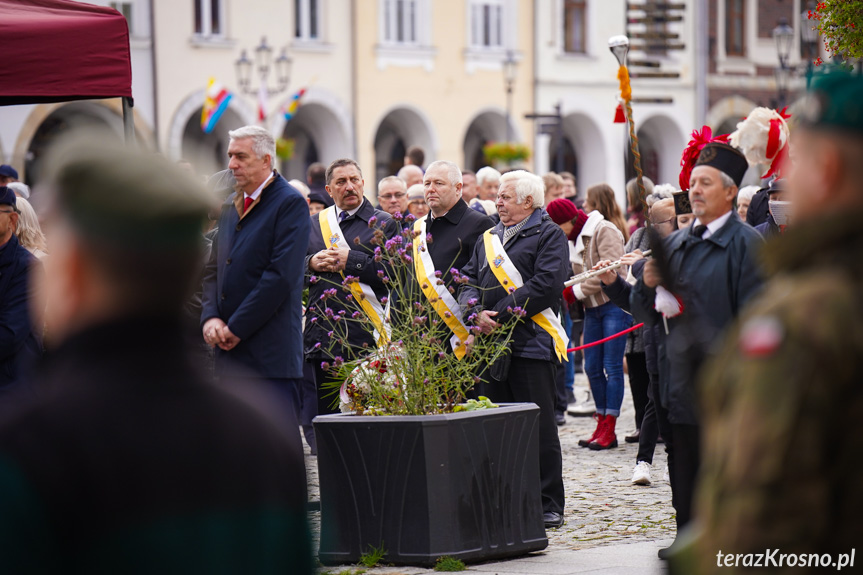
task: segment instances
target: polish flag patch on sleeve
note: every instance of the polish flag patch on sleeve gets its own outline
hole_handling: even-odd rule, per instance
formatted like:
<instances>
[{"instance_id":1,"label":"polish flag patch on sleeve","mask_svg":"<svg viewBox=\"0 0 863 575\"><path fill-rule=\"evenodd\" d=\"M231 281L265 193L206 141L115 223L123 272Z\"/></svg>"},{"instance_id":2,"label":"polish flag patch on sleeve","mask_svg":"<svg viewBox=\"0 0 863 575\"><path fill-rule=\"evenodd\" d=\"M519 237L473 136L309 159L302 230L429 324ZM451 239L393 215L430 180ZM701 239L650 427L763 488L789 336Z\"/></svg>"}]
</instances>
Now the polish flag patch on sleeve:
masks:
<instances>
[{"instance_id":1,"label":"polish flag patch on sleeve","mask_svg":"<svg viewBox=\"0 0 863 575\"><path fill-rule=\"evenodd\" d=\"M761 358L770 356L778 350L784 340L785 332L781 323L773 316L762 316L751 319L745 323L741 331L739 342L740 351L744 357L755 358Z\"/></svg>"}]
</instances>

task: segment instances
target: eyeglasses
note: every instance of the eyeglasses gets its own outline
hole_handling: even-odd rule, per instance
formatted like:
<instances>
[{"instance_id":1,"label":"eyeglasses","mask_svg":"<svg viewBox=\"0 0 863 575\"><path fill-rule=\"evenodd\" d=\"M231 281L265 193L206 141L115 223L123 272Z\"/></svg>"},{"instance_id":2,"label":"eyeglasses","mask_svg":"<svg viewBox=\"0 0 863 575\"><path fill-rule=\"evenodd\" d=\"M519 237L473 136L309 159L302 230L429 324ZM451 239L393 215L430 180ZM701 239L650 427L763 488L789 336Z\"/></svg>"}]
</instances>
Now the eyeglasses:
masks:
<instances>
[{"instance_id":1,"label":"eyeglasses","mask_svg":"<svg viewBox=\"0 0 863 575\"><path fill-rule=\"evenodd\" d=\"M394 194L377 196L380 200L384 200L401 199L407 196L407 194L405 193L396 193Z\"/></svg>"},{"instance_id":2,"label":"eyeglasses","mask_svg":"<svg viewBox=\"0 0 863 575\"><path fill-rule=\"evenodd\" d=\"M413 204L421 204L425 205L427 201L423 200L413 200L408 203Z\"/></svg>"}]
</instances>

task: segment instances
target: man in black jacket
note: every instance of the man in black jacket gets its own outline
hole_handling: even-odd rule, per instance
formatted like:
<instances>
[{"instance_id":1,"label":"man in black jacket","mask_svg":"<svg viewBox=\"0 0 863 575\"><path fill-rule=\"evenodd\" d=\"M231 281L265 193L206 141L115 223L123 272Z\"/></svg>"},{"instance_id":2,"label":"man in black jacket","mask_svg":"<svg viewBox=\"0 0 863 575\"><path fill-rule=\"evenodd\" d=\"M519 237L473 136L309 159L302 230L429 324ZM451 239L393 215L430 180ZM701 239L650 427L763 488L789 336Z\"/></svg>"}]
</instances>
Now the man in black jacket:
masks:
<instances>
[{"instance_id":1,"label":"man in black jacket","mask_svg":"<svg viewBox=\"0 0 863 575\"><path fill-rule=\"evenodd\" d=\"M485 334L490 334L511 316L515 308L523 308L526 318L514 328L509 368L506 374L496 373L496 380L485 387L489 397L496 402L532 402L539 406L540 471L544 519L547 529L563 525L564 494L561 451L554 411L556 363L565 359L568 337L557 318L564 282L567 276L568 252L566 235L542 208L544 197L544 186L541 178L526 171L514 171L503 175L497 201L501 223L483 234L463 272L470 281L459 291L459 303L466 308L471 307L471 321Z\"/></svg>"},{"instance_id":2,"label":"man in black jacket","mask_svg":"<svg viewBox=\"0 0 863 575\"><path fill-rule=\"evenodd\" d=\"M295 421L291 426L256 405L269 405L269 396L251 397L253 380L217 387L199 370L184 341L182 307L188 296L201 259L200 231L211 200L198 183L171 163L153 156L87 143L50 163L58 170L50 188L55 194L46 228L53 247L41 291L47 296L46 322L50 327L50 355L34 379L40 395L0 423L0 563L4 573L166 573L313 573L311 543L305 515L306 487L303 461Z\"/></svg>"},{"instance_id":3,"label":"man in black jacket","mask_svg":"<svg viewBox=\"0 0 863 575\"><path fill-rule=\"evenodd\" d=\"M372 241L377 231L382 231L385 238L390 239L401 231L400 224L384 211L375 209L364 196L364 180L358 164L352 159L338 159L329 166L326 173L326 190L336 204L313 216L309 244L305 262L306 280L309 290L304 343L306 360L313 363L318 391L318 414L333 413L338 394L329 388L334 382L334 376L320 364L340 357L346 361L354 358L376 344L374 335L358 324L343 320L339 316L349 316L358 311L357 298L341 289L346 276L355 277L374 294L375 301L366 301L376 309L375 314L382 319L387 301L387 288L381 276L385 270L381 262L375 260L375 246Z\"/></svg>"},{"instance_id":4,"label":"man in black jacket","mask_svg":"<svg viewBox=\"0 0 863 575\"><path fill-rule=\"evenodd\" d=\"M715 342L761 285L761 275L756 258L762 241L758 233L740 220L733 208L739 185L748 167L746 159L740 151L726 144L711 143L703 148L692 172L688 196L696 219L690 227L677 231L663 241L667 264L667 276L663 277L656 259L646 262L643 274L631 291L632 316L648 325L665 324L656 307L664 309L663 294L682 302L682 314L665 314L668 328L667 347L668 373L660 371L660 387L668 389L668 413L672 428L674 447L673 467L678 529L684 527L690 520L696 476L700 462L699 431L700 418L696 406L696 376Z\"/></svg>"}]
</instances>

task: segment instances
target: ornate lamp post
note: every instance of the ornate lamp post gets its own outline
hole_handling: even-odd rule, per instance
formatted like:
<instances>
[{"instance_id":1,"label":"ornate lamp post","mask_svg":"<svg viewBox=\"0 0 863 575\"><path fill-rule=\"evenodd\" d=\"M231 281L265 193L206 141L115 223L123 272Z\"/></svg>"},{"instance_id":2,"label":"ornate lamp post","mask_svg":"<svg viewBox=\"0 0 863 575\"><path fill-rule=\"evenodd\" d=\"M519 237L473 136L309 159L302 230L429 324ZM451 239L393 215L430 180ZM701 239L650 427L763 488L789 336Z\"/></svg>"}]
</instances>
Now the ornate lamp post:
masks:
<instances>
[{"instance_id":1,"label":"ornate lamp post","mask_svg":"<svg viewBox=\"0 0 863 575\"><path fill-rule=\"evenodd\" d=\"M782 18L773 30L772 34L776 44L779 65L775 71L778 93L778 109L784 108L786 104L788 85L792 69L789 64L789 59L794 37L794 31L785 18Z\"/></svg>"},{"instance_id":2,"label":"ornate lamp post","mask_svg":"<svg viewBox=\"0 0 863 575\"><path fill-rule=\"evenodd\" d=\"M511 126L512 108L512 97L513 87L516 79L517 67L517 62L515 59L513 51L507 51L507 56L503 63L504 80L506 92L506 139L508 143L512 141L512 130Z\"/></svg>"},{"instance_id":3,"label":"ornate lamp post","mask_svg":"<svg viewBox=\"0 0 863 575\"><path fill-rule=\"evenodd\" d=\"M238 88L245 94L252 94L260 91L262 86L269 95L279 93L286 89L289 83L292 64L292 60L287 54L287 49L284 47L274 63L272 59L273 50L267 43L266 38L262 37L261 42L254 50L254 62L248 58L246 50L242 50L241 55L235 62ZM267 86L271 68L275 68L277 84L275 88ZM260 86L252 89L251 78L254 67L260 80Z\"/></svg>"}]
</instances>

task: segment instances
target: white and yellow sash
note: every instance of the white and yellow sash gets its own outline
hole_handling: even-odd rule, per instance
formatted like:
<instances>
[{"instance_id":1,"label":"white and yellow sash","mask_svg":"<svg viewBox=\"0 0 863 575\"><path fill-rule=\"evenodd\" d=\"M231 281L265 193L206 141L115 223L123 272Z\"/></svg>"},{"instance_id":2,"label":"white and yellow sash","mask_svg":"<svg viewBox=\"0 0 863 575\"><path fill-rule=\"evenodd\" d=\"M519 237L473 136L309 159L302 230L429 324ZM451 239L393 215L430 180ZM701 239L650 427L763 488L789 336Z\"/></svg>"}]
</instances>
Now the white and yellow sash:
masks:
<instances>
[{"instance_id":1,"label":"white and yellow sash","mask_svg":"<svg viewBox=\"0 0 863 575\"><path fill-rule=\"evenodd\" d=\"M415 275L423 293L440 317L454 334L450 340L451 345L457 358L462 359L466 352L465 344L470 334L462 319L463 314L461 308L447 288L435 275L435 267L428 250L426 239L426 224L428 216L424 216L414 223L413 256Z\"/></svg>"},{"instance_id":2,"label":"white and yellow sash","mask_svg":"<svg viewBox=\"0 0 863 575\"><path fill-rule=\"evenodd\" d=\"M509 258L498 236L491 230L487 230L483 237L486 257L491 270L502 286L508 291L510 287L517 289L524 285L523 279L520 273ZM555 352L559 360L568 362L568 356L566 352L569 337L558 318L549 307L530 318L551 336L554 343Z\"/></svg>"},{"instance_id":3,"label":"white and yellow sash","mask_svg":"<svg viewBox=\"0 0 863 575\"><path fill-rule=\"evenodd\" d=\"M383 307L370 286L357 280L349 285L353 297L359 304L374 326L374 337L379 345L385 345L389 338L390 332L389 325L385 325L383 319L386 315ZM319 218L322 236L327 248L338 248L351 249L344 237L337 218L335 206L330 206L321 212ZM340 274L345 277L343 270Z\"/></svg>"}]
</instances>

